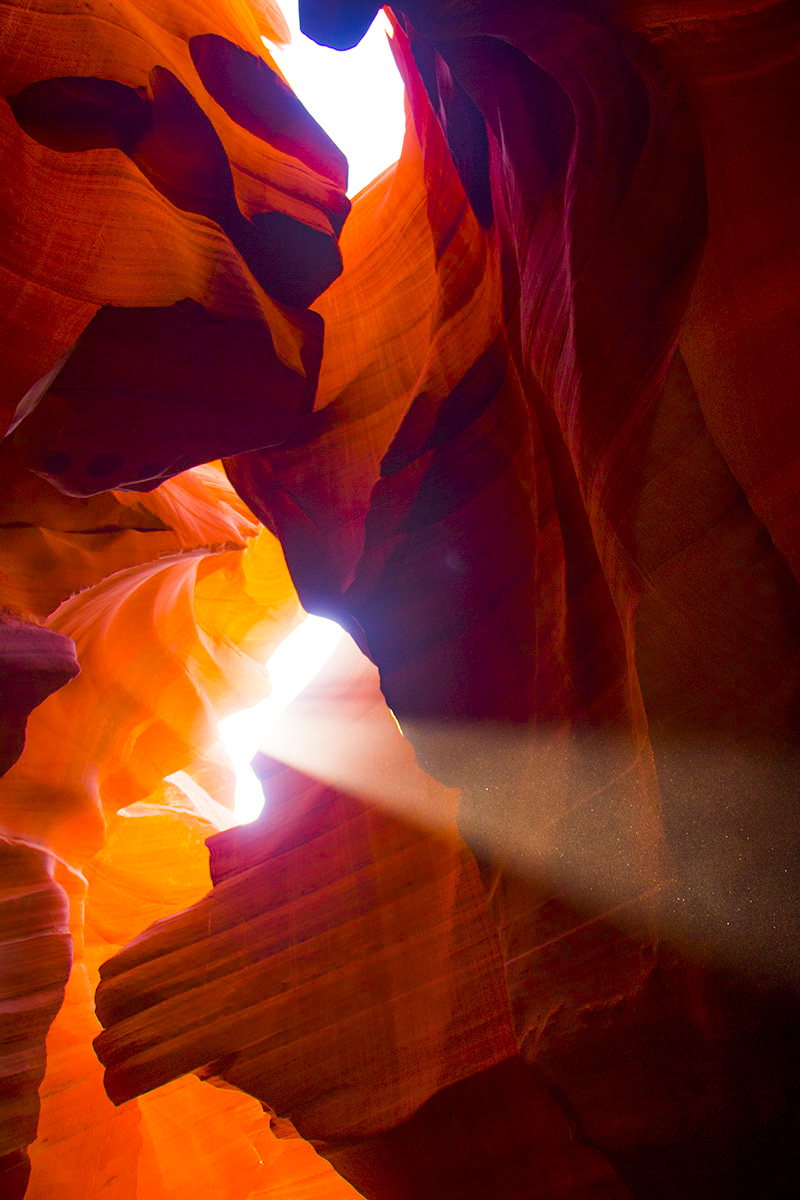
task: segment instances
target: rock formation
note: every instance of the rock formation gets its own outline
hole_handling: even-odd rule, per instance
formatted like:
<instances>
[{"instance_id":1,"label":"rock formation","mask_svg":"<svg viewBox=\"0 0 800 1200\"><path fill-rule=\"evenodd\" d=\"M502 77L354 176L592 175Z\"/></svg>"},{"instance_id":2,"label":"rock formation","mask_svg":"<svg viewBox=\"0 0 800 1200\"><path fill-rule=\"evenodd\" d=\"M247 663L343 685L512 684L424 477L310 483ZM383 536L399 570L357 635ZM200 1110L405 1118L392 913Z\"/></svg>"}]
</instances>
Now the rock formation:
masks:
<instances>
[{"instance_id":1,"label":"rock formation","mask_svg":"<svg viewBox=\"0 0 800 1200\"><path fill-rule=\"evenodd\" d=\"M4 775L1 785L0 1180L13 1197L168 1197L566 1200L745 1200L796 1195L798 1012L797 709L800 673L797 178L800 16L790 0L407 0L391 10L392 48L407 89L407 131L401 159L349 203L344 158L284 84L266 45L286 35L272 2L44 0L35 10L9 1L2 10L3 340L0 624ZM336 619L349 635L336 657L265 738L255 764L268 804L254 825L232 826L232 774L216 721L268 694L267 656L302 615L300 608ZM337 49L356 44L378 10L373 0L300 0L304 31Z\"/></svg>"}]
</instances>

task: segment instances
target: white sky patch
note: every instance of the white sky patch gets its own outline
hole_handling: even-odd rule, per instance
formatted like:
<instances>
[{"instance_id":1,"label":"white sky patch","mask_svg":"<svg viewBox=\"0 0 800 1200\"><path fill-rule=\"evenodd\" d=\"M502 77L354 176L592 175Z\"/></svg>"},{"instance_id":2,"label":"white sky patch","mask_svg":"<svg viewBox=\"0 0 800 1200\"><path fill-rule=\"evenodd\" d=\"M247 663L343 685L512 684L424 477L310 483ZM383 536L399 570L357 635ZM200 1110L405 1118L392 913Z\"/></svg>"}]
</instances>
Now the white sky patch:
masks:
<instances>
[{"instance_id":1,"label":"white sky patch","mask_svg":"<svg viewBox=\"0 0 800 1200\"><path fill-rule=\"evenodd\" d=\"M349 51L341 52L321 47L300 33L297 0L280 0L280 5L292 33L292 43L284 47L267 45L293 90L308 110L345 154L349 163L348 195L352 197L399 158L404 134L404 88L388 43L389 22L382 9L359 45Z\"/></svg>"},{"instance_id":2,"label":"white sky patch","mask_svg":"<svg viewBox=\"0 0 800 1200\"><path fill-rule=\"evenodd\" d=\"M264 806L264 797L261 785L250 765L268 728L292 701L310 682L330 657L343 635L343 630L336 622L309 615L277 648L266 665L274 689L268 698L255 706L219 721L220 738L232 760L236 775L235 804L235 822L240 824L255 820Z\"/></svg>"}]
</instances>

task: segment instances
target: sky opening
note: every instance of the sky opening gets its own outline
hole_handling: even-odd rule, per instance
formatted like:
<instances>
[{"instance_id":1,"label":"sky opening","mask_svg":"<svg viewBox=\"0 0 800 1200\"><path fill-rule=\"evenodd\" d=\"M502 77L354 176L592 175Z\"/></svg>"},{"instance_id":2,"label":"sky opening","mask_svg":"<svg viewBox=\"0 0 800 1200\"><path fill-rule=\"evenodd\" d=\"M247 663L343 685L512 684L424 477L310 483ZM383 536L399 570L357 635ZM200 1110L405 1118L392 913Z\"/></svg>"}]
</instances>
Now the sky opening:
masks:
<instances>
[{"instance_id":1,"label":"sky opening","mask_svg":"<svg viewBox=\"0 0 800 1200\"><path fill-rule=\"evenodd\" d=\"M341 52L321 47L300 33L297 0L280 0L280 5L292 33L292 43L284 47L267 44L271 54L299 99L345 154L349 163L348 195L352 197L399 158L404 134L404 88L388 42L389 21L382 9L359 45L350 51Z\"/></svg>"}]
</instances>

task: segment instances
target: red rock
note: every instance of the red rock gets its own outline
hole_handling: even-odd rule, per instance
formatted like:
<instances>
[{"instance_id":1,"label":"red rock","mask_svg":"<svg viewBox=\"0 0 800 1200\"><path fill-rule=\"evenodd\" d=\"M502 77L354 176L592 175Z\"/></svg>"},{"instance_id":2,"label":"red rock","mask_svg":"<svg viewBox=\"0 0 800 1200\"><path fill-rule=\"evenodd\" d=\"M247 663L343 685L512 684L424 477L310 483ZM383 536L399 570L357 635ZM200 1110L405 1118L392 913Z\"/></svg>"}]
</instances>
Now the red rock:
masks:
<instances>
[{"instance_id":1,"label":"red rock","mask_svg":"<svg viewBox=\"0 0 800 1200\"><path fill-rule=\"evenodd\" d=\"M0 612L0 774L4 773L18 759L24 748L26 723L29 713L48 696L78 674L79 669L74 645L70 639L52 630L29 624Z\"/></svg>"},{"instance_id":2,"label":"red rock","mask_svg":"<svg viewBox=\"0 0 800 1200\"><path fill-rule=\"evenodd\" d=\"M214 891L191 909L148 930L102 967L96 1011L108 1029L95 1043L106 1068L106 1089L117 1103L192 1069L223 1077L290 1116L301 1134L332 1143L388 1128L408 1117L439 1088L505 1058L514 1051L493 931L487 919L476 868L453 829L453 796L421 773L379 694L376 670L351 646L326 670L311 695L288 712L277 742L322 738L314 759L316 779L267 757L259 762L269 800L258 823L229 830L209 840ZM361 778L355 795L323 779L349 770ZM372 757L369 766L343 749L363 746L364 729ZM251 995L251 1005L231 1007L231 997Z\"/></svg>"},{"instance_id":3,"label":"red rock","mask_svg":"<svg viewBox=\"0 0 800 1200\"><path fill-rule=\"evenodd\" d=\"M0 1191L11 1200L21 1200L25 1193L29 1170L27 1148L36 1136L39 1107L38 1089L45 1071L45 1035L61 1005L72 959L72 943L68 928L68 901L62 888L52 880L52 858L34 846L0 837L0 1031Z\"/></svg>"},{"instance_id":4,"label":"red rock","mask_svg":"<svg viewBox=\"0 0 800 1200\"><path fill-rule=\"evenodd\" d=\"M129 1165L125 1186L146 1191L160 1172L202 1195L204 1172L179 1170L169 1119L235 1130L235 1177L264 1132L252 1133L246 1100L220 1104L182 1071L214 1072L273 1104L283 1133L295 1122L369 1198L596 1195L733 1200L797 1192L797 738L798 652L796 124L800 23L788 2L608 0L405 3L395 14L394 51L405 77L410 118L402 160L347 206L342 159L278 81L250 8L231 0L217 9L116 7L112 29L95 0L87 11L6 10L7 83L0 127L7 179L0 275L7 314L2 404L25 460L71 499L12 465L6 478L3 598L76 639L84 673L33 712L26 751L0 786L1 818L86 867L108 940L98 1001L109 1089L125 1118L115 1123L92 1070L93 1112ZM297 616L296 599L265 549L276 535L303 605L340 620L373 663L419 765L373 690L321 685L266 747L260 768L275 802L255 826L211 839L213 890L186 895L165 915L161 883L142 862L143 900L134 904L138 838L101 844L118 807L171 804L162 776L178 769L208 815L230 800L230 772L213 741L215 717L265 686L255 660ZM372 0L306 1L302 23L318 40L352 45L376 11ZM222 454L239 502L210 467L141 495L80 497L111 485L144 487ZM88 973L82 997L58 1030L89 1062ZM63 1069L46 1090L54 1130ZM154 1135L141 1157L130 1143L149 1122ZM226 1170L209 1151L209 1181Z\"/></svg>"}]
</instances>

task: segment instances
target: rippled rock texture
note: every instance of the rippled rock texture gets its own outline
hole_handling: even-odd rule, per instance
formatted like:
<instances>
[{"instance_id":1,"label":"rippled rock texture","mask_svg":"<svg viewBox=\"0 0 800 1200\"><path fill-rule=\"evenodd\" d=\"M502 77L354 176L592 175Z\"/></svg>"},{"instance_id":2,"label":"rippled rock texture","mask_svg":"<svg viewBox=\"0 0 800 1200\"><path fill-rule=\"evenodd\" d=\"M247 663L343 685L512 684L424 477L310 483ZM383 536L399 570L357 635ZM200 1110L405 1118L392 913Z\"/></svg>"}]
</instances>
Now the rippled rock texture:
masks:
<instances>
[{"instance_id":1,"label":"rippled rock texture","mask_svg":"<svg viewBox=\"0 0 800 1200\"><path fill-rule=\"evenodd\" d=\"M21 1195L39 1088L42 1106L27 1195L151 1199L184 1196L518 1200L731 1200L795 1195L798 1056L797 710L800 681L797 172L800 17L790 0L743 5L730 0L408 0L391 11L392 48L406 86L408 122L402 158L349 204L345 160L284 84L265 44L286 34L272 4L46 0L36 8L1 6L3 199L0 280L4 309L0 505L2 636L8 770L0 785L0 820L9 848L8 936L22 964L13 997L46 994L21 1096L27 1119L5 1159ZM337 619L349 636L333 662L265 735L255 764L268 803L256 824L233 827L234 776L216 722L269 693L265 659L302 616L301 607ZM307 34L339 49L357 43L378 8L373 0L300 0ZM40 947L66 954L66 894L75 961L57 1017L69 957L45 962ZM41 1040L54 1015L41 1087Z\"/></svg>"},{"instance_id":2,"label":"rippled rock texture","mask_svg":"<svg viewBox=\"0 0 800 1200\"><path fill-rule=\"evenodd\" d=\"M3 1020L0 1038L0 1186L9 1200L20 1200L25 1194L30 1169L27 1148L36 1137L39 1108L39 1087L45 1072L45 1036L62 1003L72 960L72 943L68 928L68 905L66 893L53 879L52 859L36 847L2 838L0 844L0 1008Z\"/></svg>"}]
</instances>

